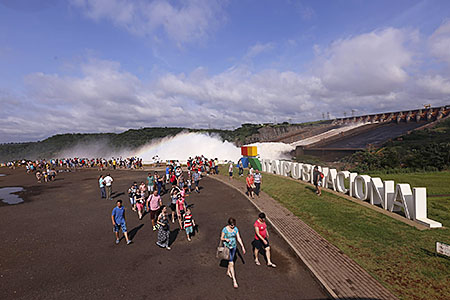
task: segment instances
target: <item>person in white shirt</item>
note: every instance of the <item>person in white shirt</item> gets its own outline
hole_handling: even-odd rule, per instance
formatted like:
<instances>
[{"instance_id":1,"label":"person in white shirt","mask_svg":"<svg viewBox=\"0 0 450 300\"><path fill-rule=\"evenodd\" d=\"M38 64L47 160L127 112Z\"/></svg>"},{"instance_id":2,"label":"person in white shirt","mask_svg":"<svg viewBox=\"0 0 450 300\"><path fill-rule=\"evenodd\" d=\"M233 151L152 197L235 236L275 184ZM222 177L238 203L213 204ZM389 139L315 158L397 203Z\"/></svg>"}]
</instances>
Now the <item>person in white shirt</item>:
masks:
<instances>
[{"instance_id":1,"label":"person in white shirt","mask_svg":"<svg viewBox=\"0 0 450 300\"><path fill-rule=\"evenodd\" d=\"M112 195L112 182L114 181L110 174L107 174L107 175L103 180L104 183L106 188L106 199L111 200L112 200L111 193Z\"/></svg>"},{"instance_id":2,"label":"person in white shirt","mask_svg":"<svg viewBox=\"0 0 450 300\"><path fill-rule=\"evenodd\" d=\"M255 170L255 173L253 175L255 187L255 189L254 191L257 196L259 196L261 184L262 182L262 176L259 170Z\"/></svg>"}]
</instances>

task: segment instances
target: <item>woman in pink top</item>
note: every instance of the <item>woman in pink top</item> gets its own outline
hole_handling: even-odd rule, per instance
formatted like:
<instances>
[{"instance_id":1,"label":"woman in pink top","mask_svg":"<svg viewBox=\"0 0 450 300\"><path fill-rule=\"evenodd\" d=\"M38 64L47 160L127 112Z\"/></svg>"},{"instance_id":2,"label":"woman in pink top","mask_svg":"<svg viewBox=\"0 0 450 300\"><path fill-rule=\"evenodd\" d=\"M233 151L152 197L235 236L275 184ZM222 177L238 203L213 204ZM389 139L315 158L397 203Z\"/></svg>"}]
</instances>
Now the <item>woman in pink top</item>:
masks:
<instances>
[{"instance_id":1,"label":"woman in pink top","mask_svg":"<svg viewBox=\"0 0 450 300\"><path fill-rule=\"evenodd\" d=\"M152 195L151 194L147 200L147 210L150 209L150 215L152 223L153 231L156 231L156 228L155 221L159 211L159 209L162 204L161 198L158 194L158 192L159 191L155 190Z\"/></svg>"},{"instance_id":2,"label":"woman in pink top","mask_svg":"<svg viewBox=\"0 0 450 300\"><path fill-rule=\"evenodd\" d=\"M177 218L179 222L180 229L183 229L182 222L184 221L184 217L186 208L184 196L183 198L180 193L179 195L178 193L178 198L176 202L176 206Z\"/></svg>"},{"instance_id":3,"label":"woman in pink top","mask_svg":"<svg viewBox=\"0 0 450 300\"><path fill-rule=\"evenodd\" d=\"M254 184L254 180L253 176L249 173L246 178L247 193L249 197L254 198L253 192Z\"/></svg>"},{"instance_id":4,"label":"woman in pink top","mask_svg":"<svg viewBox=\"0 0 450 300\"><path fill-rule=\"evenodd\" d=\"M264 213L260 213L257 219L254 224L255 234L255 238L252 244L254 248L254 252L255 262L256 265L260 265L258 257L259 252L264 249L266 255L267 261L267 265L274 268L277 266L271 262L271 258L269 242L268 238L269 236L267 229L267 226L265 222L266 217Z\"/></svg>"}]
</instances>

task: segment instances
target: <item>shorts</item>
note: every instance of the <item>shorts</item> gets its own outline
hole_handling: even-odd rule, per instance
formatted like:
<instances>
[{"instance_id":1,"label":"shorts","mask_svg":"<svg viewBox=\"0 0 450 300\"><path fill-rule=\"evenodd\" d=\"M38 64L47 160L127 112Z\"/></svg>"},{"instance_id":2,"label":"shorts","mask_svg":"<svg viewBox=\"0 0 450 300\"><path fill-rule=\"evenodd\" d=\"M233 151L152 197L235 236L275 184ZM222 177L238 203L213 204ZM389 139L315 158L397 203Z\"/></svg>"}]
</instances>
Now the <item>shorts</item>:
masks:
<instances>
[{"instance_id":1,"label":"shorts","mask_svg":"<svg viewBox=\"0 0 450 300\"><path fill-rule=\"evenodd\" d=\"M232 177L233 176L233 172L229 172L229 176Z\"/></svg>"},{"instance_id":2,"label":"shorts","mask_svg":"<svg viewBox=\"0 0 450 300\"><path fill-rule=\"evenodd\" d=\"M196 187L200 186L199 185L199 181L196 181L194 182Z\"/></svg>"},{"instance_id":3,"label":"shorts","mask_svg":"<svg viewBox=\"0 0 450 300\"><path fill-rule=\"evenodd\" d=\"M133 197L131 197L129 198L131 205L135 205L136 203L135 198Z\"/></svg>"},{"instance_id":4,"label":"shorts","mask_svg":"<svg viewBox=\"0 0 450 300\"><path fill-rule=\"evenodd\" d=\"M176 212L176 204L172 203L170 205L170 209L174 212Z\"/></svg>"},{"instance_id":5,"label":"shorts","mask_svg":"<svg viewBox=\"0 0 450 300\"><path fill-rule=\"evenodd\" d=\"M259 250L265 249L266 248L270 246L268 239L266 237L267 244L265 244L260 240L254 239L252 243L253 247Z\"/></svg>"},{"instance_id":6,"label":"shorts","mask_svg":"<svg viewBox=\"0 0 450 300\"><path fill-rule=\"evenodd\" d=\"M234 262L235 255L236 253L237 247L232 248L228 249L230 250L230 253L229 262Z\"/></svg>"},{"instance_id":7,"label":"shorts","mask_svg":"<svg viewBox=\"0 0 450 300\"><path fill-rule=\"evenodd\" d=\"M116 223L116 225L114 225L114 232L119 232L121 226L121 228L123 233L126 233L127 231L126 225L125 222L121 222L123 223Z\"/></svg>"},{"instance_id":8,"label":"shorts","mask_svg":"<svg viewBox=\"0 0 450 300\"><path fill-rule=\"evenodd\" d=\"M143 210L144 206L144 204L138 202L137 201L136 206L138 210Z\"/></svg>"},{"instance_id":9,"label":"shorts","mask_svg":"<svg viewBox=\"0 0 450 300\"><path fill-rule=\"evenodd\" d=\"M153 192L154 190L154 185L148 185L148 190L149 192Z\"/></svg>"},{"instance_id":10,"label":"shorts","mask_svg":"<svg viewBox=\"0 0 450 300\"><path fill-rule=\"evenodd\" d=\"M188 226L190 227L186 227L185 230L187 235L194 233L193 232L193 226Z\"/></svg>"},{"instance_id":11,"label":"shorts","mask_svg":"<svg viewBox=\"0 0 450 300\"><path fill-rule=\"evenodd\" d=\"M158 213L159 209L157 210L150 210L150 218L153 220L155 220Z\"/></svg>"}]
</instances>

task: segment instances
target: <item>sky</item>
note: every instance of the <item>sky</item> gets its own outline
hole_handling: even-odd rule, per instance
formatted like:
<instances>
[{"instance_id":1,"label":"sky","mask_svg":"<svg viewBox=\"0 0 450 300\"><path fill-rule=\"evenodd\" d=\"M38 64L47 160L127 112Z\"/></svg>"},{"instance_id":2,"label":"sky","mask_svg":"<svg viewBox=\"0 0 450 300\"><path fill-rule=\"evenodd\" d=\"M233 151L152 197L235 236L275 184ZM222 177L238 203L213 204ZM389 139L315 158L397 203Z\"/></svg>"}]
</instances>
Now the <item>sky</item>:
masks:
<instances>
[{"instance_id":1,"label":"sky","mask_svg":"<svg viewBox=\"0 0 450 300\"><path fill-rule=\"evenodd\" d=\"M450 0L403 1L361 0L181 0L0 0L0 143L35 141L60 133L120 132L133 128L175 126L179 127L235 129L244 123L292 122L296 123L347 116L400 110L417 109L428 103L433 106L450 105Z\"/></svg>"}]
</instances>

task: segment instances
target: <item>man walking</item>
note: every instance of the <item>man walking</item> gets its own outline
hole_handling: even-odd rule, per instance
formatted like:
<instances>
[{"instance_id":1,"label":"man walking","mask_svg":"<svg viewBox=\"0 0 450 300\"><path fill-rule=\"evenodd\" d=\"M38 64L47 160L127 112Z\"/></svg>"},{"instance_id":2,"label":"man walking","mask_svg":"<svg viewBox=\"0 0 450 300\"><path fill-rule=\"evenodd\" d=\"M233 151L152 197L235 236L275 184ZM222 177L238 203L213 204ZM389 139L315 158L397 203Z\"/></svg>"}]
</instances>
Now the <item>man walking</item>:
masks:
<instances>
[{"instance_id":1,"label":"man walking","mask_svg":"<svg viewBox=\"0 0 450 300\"><path fill-rule=\"evenodd\" d=\"M99 181L99 186L101 193L101 199L106 198L106 192L105 188L104 179L103 175L100 175L99 179L98 183Z\"/></svg>"},{"instance_id":2,"label":"man walking","mask_svg":"<svg viewBox=\"0 0 450 300\"><path fill-rule=\"evenodd\" d=\"M313 183L316 188L316 194L319 196L321 196L321 190L322 178L323 174L319 171L318 166L315 166L313 172Z\"/></svg>"},{"instance_id":3,"label":"man walking","mask_svg":"<svg viewBox=\"0 0 450 300\"><path fill-rule=\"evenodd\" d=\"M255 235L255 239L252 243L254 250L255 264L260 265L259 259L258 257L259 251L264 249L266 254L267 262L267 266L275 268L276 266L271 260L270 247L268 238L269 234L267 230L267 226L265 220L266 217L264 213L261 212L258 217L254 224Z\"/></svg>"},{"instance_id":4,"label":"man walking","mask_svg":"<svg viewBox=\"0 0 450 300\"><path fill-rule=\"evenodd\" d=\"M105 184L106 188L106 197L108 200L112 200L111 193L112 195L112 186L113 178L109 175L111 174L107 174L107 175L103 180Z\"/></svg>"},{"instance_id":5,"label":"man walking","mask_svg":"<svg viewBox=\"0 0 450 300\"><path fill-rule=\"evenodd\" d=\"M257 196L259 197L260 189L262 181L262 174L256 169L254 174L253 174L255 189L254 191Z\"/></svg>"},{"instance_id":6,"label":"man walking","mask_svg":"<svg viewBox=\"0 0 450 300\"><path fill-rule=\"evenodd\" d=\"M121 228L127 242L127 245L131 244L132 241L129 238L127 232L125 216L125 210L123 206L122 205L122 200L118 200L116 203L116 207L113 209L111 218L113 226L114 226L114 231L116 238L116 244L119 244L120 241L119 236L119 229Z\"/></svg>"}]
</instances>

